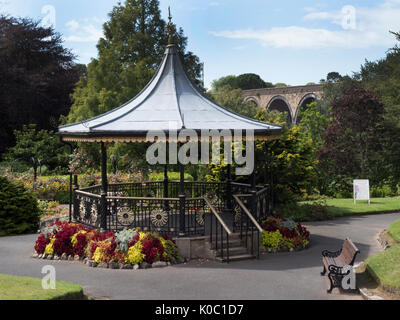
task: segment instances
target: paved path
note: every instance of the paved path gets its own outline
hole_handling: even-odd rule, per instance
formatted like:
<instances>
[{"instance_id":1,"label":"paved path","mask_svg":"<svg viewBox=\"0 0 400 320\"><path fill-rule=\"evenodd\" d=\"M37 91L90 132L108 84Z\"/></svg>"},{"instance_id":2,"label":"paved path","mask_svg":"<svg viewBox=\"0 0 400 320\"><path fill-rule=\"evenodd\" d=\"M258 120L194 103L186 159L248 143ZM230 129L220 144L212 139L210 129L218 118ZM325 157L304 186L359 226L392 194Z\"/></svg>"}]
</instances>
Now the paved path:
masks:
<instances>
[{"instance_id":1,"label":"paved path","mask_svg":"<svg viewBox=\"0 0 400 320\"><path fill-rule=\"evenodd\" d=\"M33 245L37 235L0 238L0 273L41 278L41 267L48 264L56 265L57 280L64 280L82 284L87 292L97 297L116 299L187 299L192 300L235 299L239 300L250 299L361 299L358 295L341 294L336 288L331 295L327 295L328 279L318 275L322 269L321 262L321 250L326 249L337 250L346 237L351 237L361 251L357 261L361 261L381 250L376 240L377 234L396 220L400 219L400 214L387 214L338 219L333 221L310 223L306 225L311 231L311 245L309 249L301 252L264 255L260 260L237 262L228 265L211 262L200 263L199 261L193 261L185 265L173 266L161 269L139 270L115 270L90 268L78 262L54 261L46 261L29 258L33 250Z\"/></svg>"}]
</instances>

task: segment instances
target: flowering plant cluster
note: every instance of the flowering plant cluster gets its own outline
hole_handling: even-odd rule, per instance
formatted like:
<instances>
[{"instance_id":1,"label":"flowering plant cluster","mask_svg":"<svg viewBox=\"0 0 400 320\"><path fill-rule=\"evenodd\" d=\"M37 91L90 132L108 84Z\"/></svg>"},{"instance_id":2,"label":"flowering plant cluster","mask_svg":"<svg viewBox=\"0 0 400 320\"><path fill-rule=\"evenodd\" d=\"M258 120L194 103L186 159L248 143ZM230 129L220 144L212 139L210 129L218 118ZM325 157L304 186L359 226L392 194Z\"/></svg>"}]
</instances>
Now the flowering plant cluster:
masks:
<instances>
[{"instance_id":1,"label":"flowering plant cluster","mask_svg":"<svg viewBox=\"0 0 400 320\"><path fill-rule=\"evenodd\" d=\"M40 198L47 198L52 195L54 198L56 193L68 192L69 188L69 181L66 177L62 177L56 176L49 178L45 178L39 177L34 183L33 175L27 174L22 175L14 177L14 180L23 184L25 188L30 189L34 189L38 194Z\"/></svg>"},{"instance_id":2,"label":"flowering plant cluster","mask_svg":"<svg viewBox=\"0 0 400 320\"><path fill-rule=\"evenodd\" d=\"M265 231L263 232L262 237L262 245L267 249L287 250L305 248L309 243L310 234L308 230L299 223L297 223L292 220L284 218L280 216L274 216L276 217L271 217L263 221L262 226Z\"/></svg>"},{"instance_id":3,"label":"flowering plant cluster","mask_svg":"<svg viewBox=\"0 0 400 320\"><path fill-rule=\"evenodd\" d=\"M57 221L44 231L38 238L34 247L37 254L54 255L61 256L65 254L69 256L78 256L81 258L87 258L97 263L108 263L113 261L120 264L125 263L133 265L138 265L144 262L151 264L158 261L170 262L174 259L179 259L179 254L175 242L167 236L160 237L158 234L141 232L139 229L135 230L126 230L116 233L101 233L96 229L90 229L80 224L63 222Z\"/></svg>"},{"instance_id":4,"label":"flowering plant cluster","mask_svg":"<svg viewBox=\"0 0 400 320\"><path fill-rule=\"evenodd\" d=\"M78 149L76 149L70 157L69 170L71 172L75 175L82 174L92 170L95 166L95 165L94 161L90 158L87 152L82 152Z\"/></svg>"}]
</instances>

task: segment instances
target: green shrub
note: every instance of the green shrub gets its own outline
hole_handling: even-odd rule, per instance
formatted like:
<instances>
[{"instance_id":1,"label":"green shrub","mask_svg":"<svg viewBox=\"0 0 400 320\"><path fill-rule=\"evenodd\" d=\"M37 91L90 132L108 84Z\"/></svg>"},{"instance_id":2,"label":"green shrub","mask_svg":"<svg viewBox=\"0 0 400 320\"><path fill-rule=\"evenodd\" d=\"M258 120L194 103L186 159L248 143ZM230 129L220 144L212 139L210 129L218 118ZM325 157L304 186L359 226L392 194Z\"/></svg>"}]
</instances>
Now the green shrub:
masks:
<instances>
[{"instance_id":1,"label":"green shrub","mask_svg":"<svg viewBox=\"0 0 400 320\"><path fill-rule=\"evenodd\" d=\"M295 202L291 202L287 204L279 206L276 211L284 217L292 219L297 222L321 221L333 219L333 214L329 210L325 200L320 200L309 204L299 204Z\"/></svg>"},{"instance_id":2,"label":"green shrub","mask_svg":"<svg viewBox=\"0 0 400 320\"><path fill-rule=\"evenodd\" d=\"M39 219L41 211L39 209L37 200L35 195L20 184L15 184L3 177L0 177L0 236L30 233L35 233L38 229Z\"/></svg>"},{"instance_id":3,"label":"green shrub","mask_svg":"<svg viewBox=\"0 0 400 320\"><path fill-rule=\"evenodd\" d=\"M371 197L374 198L383 198L397 195L397 192L394 192L390 186L383 186L381 187L371 187Z\"/></svg>"},{"instance_id":4,"label":"green shrub","mask_svg":"<svg viewBox=\"0 0 400 320\"><path fill-rule=\"evenodd\" d=\"M154 173L154 172L149 174L149 181L163 181L164 179L164 173ZM178 172L168 172L168 179L171 181L178 180L179 182L180 178L180 173ZM193 177L190 174L186 173L185 172L184 178L185 176L185 181L194 181Z\"/></svg>"},{"instance_id":5,"label":"green shrub","mask_svg":"<svg viewBox=\"0 0 400 320\"><path fill-rule=\"evenodd\" d=\"M69 191L67 192L60 192L56 193L55 200L61 204L69 204Z\"/></svg>"}]
</instances>

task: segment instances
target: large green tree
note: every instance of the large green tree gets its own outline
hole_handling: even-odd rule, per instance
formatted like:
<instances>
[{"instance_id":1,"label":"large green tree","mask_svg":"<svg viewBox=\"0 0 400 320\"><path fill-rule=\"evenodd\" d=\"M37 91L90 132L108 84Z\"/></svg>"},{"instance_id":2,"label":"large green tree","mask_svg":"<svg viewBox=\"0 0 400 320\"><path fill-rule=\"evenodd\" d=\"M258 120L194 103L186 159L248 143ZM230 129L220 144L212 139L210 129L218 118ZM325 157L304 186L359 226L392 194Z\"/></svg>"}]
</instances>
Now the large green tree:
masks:
<instances>
[{"instance_id":1,"label":"large green tree","mask_svg":"<svg viewBox=\"0 0 400 320\"><path fill-rule=\"evenodd\" d=\"M236 89L247 90L252 89L269 88L273 87L272 83L264 81L259 75L252 73L245 73L247 74L242 74L238 76L230 75L217 79L212 82L212 87L211 91L216 92L224 90L228 87L233 90Z\"/></svg>"},{"instance_id":2,"label":"large green tree","mask_svg":"<svg viewBox=\"0 0 400 320\"><path fill-rule=\"evenodd\" d=\"M355 75L357 79L362 83L365 88L374 92L380 98L384 105L385 110L383 126L385 129L385 134L382 138L381 158L386 160L381 163L380 169L377 172L378 177L383 181L391 185L393 190L397 192L397 186L400 180L400 47L397 45L388 51L385 58L375 61L366 61L361 68L360 72ZM400 33L393 33L396 37L400 42Z\"/></svg>"},{"instance_id":3,"label":"large green tree","mask_svg":"<svg viewBox=\"0 0 400 320\"><path fill-rule=\"evenodd\" d=\"M380 169L380 157L379 155L382 150L382 138L384 135L384 130L382 126L385 111L383 103L372 93L364 89L347 89L340 98L335 100L332 107L332 121L323 135L324 145L318 150L319 158L325 164L324 168L326 172L334 175L338 174L352 178L367 178L373 180L376 178L375 172Z\"/></svg>"},{"instance_id":4,"label":"large green tree","mask_svg":"<svg viewBox=\"0 0 400 320\"><path fill-rule=\"evenodd\" d=\"M82 78L77 88L72 96L74 103L68 116L63 122L72 122L84 120L106 112L126 102L140 92L150 80L162 59L168 40L168 35L165 29L166 23L161 17L158 0L127 0L122 4L116 5L109 14L109 20L103 25L104 37L100 39L97 45L98 53L98 58L92 60L88 67L88 78ZM201 75L201 66L199 62L199 58L190 52L186 52L187 39L184 34L181 28L174 37L185 68L192 80L198 83Z\"/></svg>"},{"instance_id":5,"label":"large green tree","mask_svg":"<svg viewBox=\"0 0 400 320\"><path fill-rule=\"evenodd\" d=\"M74 55L62 45L62 37L51 28L40 27L40 22L27 19L0 16L0 156L6 149L14 144L15 140L13 134L14 129L21 130L23 125L34 123L41 129L53 129L57 128L59 116L68 114L71 104L70 96L76 83L79 79L78 74L78 68L74 63Z\"/></svg>"},{"instance_id":6,"label":"large green tree","mask_svg":"<svg viewBox=\"0 0 400 320\"><path fill-rule=\"evenodd\" d=\"M55 169L58 167L67 168L68 158L68 154L66 151L66 146L60 143L59 139L53 132L45 130L37 130L34 124L24 125L22 130L15 130L14 133L16 142L15 146L11 147L5 155L5 159L12 161L22 161L27 165L33 167L35 181L37 174L37 170L40 165L45 165L50 169Z\"/></svg>"}]
</instances>

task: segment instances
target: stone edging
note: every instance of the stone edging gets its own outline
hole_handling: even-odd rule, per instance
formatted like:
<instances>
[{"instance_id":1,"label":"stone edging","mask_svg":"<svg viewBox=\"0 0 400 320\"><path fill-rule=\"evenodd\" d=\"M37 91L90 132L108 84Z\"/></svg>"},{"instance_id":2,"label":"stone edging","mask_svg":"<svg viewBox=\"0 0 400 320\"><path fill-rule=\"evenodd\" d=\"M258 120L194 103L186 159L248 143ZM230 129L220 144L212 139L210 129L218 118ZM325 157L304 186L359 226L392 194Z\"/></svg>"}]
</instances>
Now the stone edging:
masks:
<instances>
[{"instance_id":1,"label":"stone edging","mask_svg":"<svg viewBox=\"0 0 400 320\"><path fill-rule=\"evenodd\" d=\"M86 265L93 268L115 269L128 270L133 270L155 268L167 267L168 266L185 263L186 259L179 258L174 260L170 262L158 261L151 264L144 262L139 265L132 265L128 263L118 263L114 261L107 263L97 263L93 260L86 258L82 258L77 255L75 256L69 255L69 256L64 253L61 257L54 255L50 255L33 253L31 258L38 259L58 261L70 261L81 262Z\"/></svg>"},{"instance_id":2,"label":"stone edging","mask_svg":"<svg viewBox=\"0 0 400 320\"><path fill-rule=\"evenodd\" d=\"M289 249L287 248L281 248L267 249L261 245L260 248L260 253L263 254L272 254L288 252L296 252L303 251L309 248L310 244L309 244L305 246L301 246L294 248Z\"/></svg>"}]
</instances>

